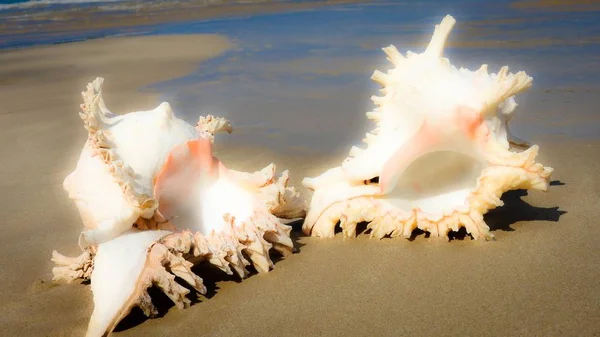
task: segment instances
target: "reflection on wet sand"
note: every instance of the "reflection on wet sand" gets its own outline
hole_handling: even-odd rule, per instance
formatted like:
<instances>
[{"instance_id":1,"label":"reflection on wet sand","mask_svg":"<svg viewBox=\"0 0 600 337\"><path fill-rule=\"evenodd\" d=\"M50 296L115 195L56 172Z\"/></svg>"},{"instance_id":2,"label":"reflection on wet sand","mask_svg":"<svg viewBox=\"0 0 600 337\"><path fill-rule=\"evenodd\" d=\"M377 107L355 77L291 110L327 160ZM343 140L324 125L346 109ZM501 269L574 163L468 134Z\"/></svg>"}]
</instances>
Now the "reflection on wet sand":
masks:
<instances>
[{"instance_id":1,"label":"reflection on wet sand","mask_svg":"<svg viewBox=\"0 0 600 337\"><path fill-rule=\"evenodd\" d=\"M59 36L66 31L90 32L95 30L120 28L123 32L138 30L140 26L165 23L207 19L230 16L243 16L261 13L273 13L292 10L299 10L314 9L324 6L362 2L358 0L321 0L306 2L292 2L276 0L249 1L241 0L192 1L188 0L174 3L167 1L135 1L130 3L123 3L96 5L83 8L76 7L58 10L43 10L32 13L30 8L6 12L0 11L0 45L3 41L2 35L14 37L15 36L29 34L34 31L46 36L54 34Z\"/></svg>"}]
</instances>

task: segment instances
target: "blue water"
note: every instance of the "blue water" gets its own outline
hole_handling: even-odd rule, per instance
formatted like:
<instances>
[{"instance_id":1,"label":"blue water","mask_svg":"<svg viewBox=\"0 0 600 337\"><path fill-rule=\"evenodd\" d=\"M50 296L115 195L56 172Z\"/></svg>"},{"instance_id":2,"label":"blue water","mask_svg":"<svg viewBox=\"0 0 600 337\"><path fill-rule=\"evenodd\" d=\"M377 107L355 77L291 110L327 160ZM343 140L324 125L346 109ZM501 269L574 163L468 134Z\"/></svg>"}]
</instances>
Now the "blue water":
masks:
<instances>
[{"instance_id":1,"label":"blue water","mask_svg":"<svg viewBox=\"0 0 600 337\"><path fill-rule=\"evenodd\" d=\"M106 3L115 2L120 2L133 1L131 0L0 0L0 10L16 10L25 8L29 9L30 8L49 7L52 9L60 9L61 5L63 7L69 6L73 7L78 6L86 6L90 4Z\"/></svg>"},{"instance_id":2,"label":"blue water","mask_svg":"<svg viewBox=\"0 0 600 337\"><path fill-rule=\"evenodd\" d=\"M558 135L582 138L600 137L600 119L594 103L596 93L585 91L577 94L587 102L574 101L564 89L577 88L598 88L600 44L582 42L586 36L595 37L600 36L597 13L522 13L523 22L514 24L494 24L475 29L468 27L475 20L514 19L514 12L499 4L472 6L473 1L463 1L450 4L430 1L417 4L384 4L336 6L325 10L248 17L206 22L170 24L150 29L146 34L176 34L192 32L207 32L223 34L236 40L240 47L222 58L203 64L199 70L189 76L154 86L180 111L193 117L199 110L228 116L240 127L236 135L227 139L238 142L259 142L261 146L285 148L317 149L324 146L347 149L348 144L359 142L363 134L374 126L365 122L364 113L372 108L369 98L379 88L368 79L375 68L386 70L388 65L381 47L394 43L402 52L423 50L418 46L404 47L405 43L420 41L426 42L436 24L449 12L458 22L449 41L469 40L488 44L461 48L448 48L445 53L455 65L475 69L485 62L494 70L508 64L514 71L525 70L534 77L534 88L519 98L520 112L513 121L514 134L536 141ZM507 36L518 42L527 41L532 43L510 48L494 48L495 43L507 40ZM563 40L550 45L540 44L540 40L549 38ZM328 117L328 113L345 116L341 120ZM286 122L288 126L278 129L274 127ZM257 141L256 133L265 134ZM575 112L573 105L581 110Z\"/></svg>"},{"instance_id":3,"label":"blue water","mask_svg":"<svg viewBox=\"0 0 600 337\"><path fill-rule=\"evenodd\" d=\"M0 3L1 4L17 4L27 2L30 0L1 0Z\"/></svg>"},{"instance_id":4,"label":"blue water","mask_svg":"<svg viewBox=\"0 0 600 337\"><path fill-rule=\"evenodd\" d=\"M451 2L444 1L392 2L381 1L275 14L234 17L192 22L185 22L121 29L107 29L82 33L65 31L58 36L40 32L14 37L0 34L0 48L64 42L126 33L137 35L213 33L226 35L235 42L236 48L219 58L203 63L198 70L186 77L152 85L152 89L163 93L163 99L171 102L176 111L192 121L200 113L214 113L230 118L237 128L236 132L222 140L268 147L288 151L313 151L328 143L329 149L348 148L348 144L360 142L363 133L372 127L365 122L364 113L372 108L369 98L379 88L368 79L375 68L385 70L388 66L381 48L393 43L403 53L409 50L421 52L434 27L444 15L451 14L458 20L449 41L459 46L447 48L446 55L456 65L474 69L486 62L493 71L504 65L509 65L513 71L525 70L534 77L534 86L530 93L519 97L520 111L513 123L515 134L534 140L559 135L574 137L600 137L600 118L595 107L600 71L600 11L577 11L517 10L510 8L508 1L488 1L460 0ZM568 95L577 90L577 101ZM330 113L344 118L330 118Z\"/></svg>"}]
</instances>

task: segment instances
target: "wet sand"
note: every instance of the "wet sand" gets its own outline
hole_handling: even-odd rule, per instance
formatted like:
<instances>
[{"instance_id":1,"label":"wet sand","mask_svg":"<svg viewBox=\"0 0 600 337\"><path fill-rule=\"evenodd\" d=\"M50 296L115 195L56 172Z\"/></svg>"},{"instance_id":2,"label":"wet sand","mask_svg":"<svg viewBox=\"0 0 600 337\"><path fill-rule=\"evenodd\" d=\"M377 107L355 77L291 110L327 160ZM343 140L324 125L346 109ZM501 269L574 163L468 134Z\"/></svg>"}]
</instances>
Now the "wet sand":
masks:
<instances>
[{"instance_id":1,"label":"wet sand","mask_svg":"<svg viewBox=\"0 0 600 337\"><path fill-rule=\"evenodd\" d=\"M277 262L274 270L266 275L254 275L239 283L207 268L198 271L208 285L208 298L180 312L162 296L154 296L164 317L144 320L137 310L121 324L115 336L473 336L597 336L600 330L599 243L600 142L556 138L543 141L538 161L555 168L552 187L547 193L514 191L504 195L505 206L490 213L486 218L498 241L482 242L465 239L442 242L420 235L413 241L398 239L371 240L364 234L353 240L305 238L298 229L293 232L299 253ZM106 77L106 102L115 112L153 108L159 103L157 93L135 89L186 74L207 58L217 56L231 46L226 39L217 35L105 39L55 46L21 50L0 54L0 133L2 137L2 177L0 196L5 212L1 247L0 336L83 336L93 306L89 284L54 285L51 281L51 250L75 256L81 224L77 213L60 184L74 166L86 133L78 116L79 92L96 76ZM339 152L327 157L287 155L262 148L219 146L217 138L217 154L229 167L253 171L273 162L281 169L289 169L297 186L302 177L318 174L326 167L337 165L346 153Z\"/></svg>"},{"instance_id":2,"label":"wet sand","mask_svg":"<svg viewBox=\"0 0 600 337\"><path fill-rule=\"evenodd\" d=\"M543 8L547 10L556 11L583 11L598 10L600 7L600 1L596 0L518 0L512 2L511 5L513 8L518 9L533 10Z\"/></svg>"},{"instance_id":3,"label":"wet sand","mask_svg":"<svg viewBox=\"0 0 600 337\"><path fill-rule=\"evenodd\" d=\"M153 25L166 23L205 20L217 18L241 16L289 11L298 11L340 4L349 4L365 1L357 0L322 0L297 2L270 0L247 1L243 0L226 0L192 1L167 2L147 2L106 4L68 10L59 10L37 11L32 14L26 9L20 9L15 12L0 12L0 42L2 42L2 33L9 37L30 34L34 30L39 34L59 36L67 31L74 32L96 31L100 29L119 28L124 30L146 25ZM95 16L100 19L89 19Z\"/></svg>"}]
</instances>

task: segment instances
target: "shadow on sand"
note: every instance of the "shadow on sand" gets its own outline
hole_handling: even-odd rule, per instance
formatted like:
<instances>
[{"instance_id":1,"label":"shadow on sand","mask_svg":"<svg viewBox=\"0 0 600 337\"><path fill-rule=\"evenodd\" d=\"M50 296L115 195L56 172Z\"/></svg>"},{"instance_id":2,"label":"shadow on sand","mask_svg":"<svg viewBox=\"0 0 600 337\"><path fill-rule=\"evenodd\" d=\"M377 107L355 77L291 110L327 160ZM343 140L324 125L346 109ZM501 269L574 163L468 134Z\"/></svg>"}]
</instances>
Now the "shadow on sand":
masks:
<instances>
[{"instance_id":1,"label":"shadow on sand","mask_svg":"<svg viewBox=\"0 0 600 337\"><path fill-rule=\"evenodd\" d=\"M515 231L510 225L522 221L547 221L558 222L560 216L568 212L555 207L548 208L532 206L521 198L528 195L527 190L514 190L504 193L501 199L504 203L502 207L497 208L485 214L484 219L492 232L497 230L508 231ZM453 231L449 232L448 237L450 241L457 240L474 239L471 235L467 233L465 228L461 227L459 231ZM430 233L417 228L412 232L411 237L407 239L412 242L419 237L430 238ZM358 224L356 228L356 235L367 235L371 231L367 227L368 223L364 222ZM561 186L566 184L559 181L552 181L549 186ZM335 231L336 235L342 231L338 222ZM388 234L385 238L389 238Z\"/></svg>"},{"instance_id":2,"label":"shadow on sand","mask_svg":"<svg viewBox=\"0 0 600 337\"><path fill-rule=\"evenodd\" d=\"M205 295L200 294L189 286L185 281L177 277L175 278L178 283L186 288L190 291L186 297L191 301L191 306L204 300L210 299L216 295L220 289L219 283L224 282L234 282L239 283L243 281L236 275L229 275L214 266L204 262L193 267L192 270L195 274L201 277L207 290ZM170 298L154 285L147 290L159 314L151 318L155 318L163 317L174 305ZM126 330L143 323L152 317L146 317L140 308L136 306L132 310L130 314L120 321L114 331L117 332ZM303 235L299 229L302 224L302 220L287 224L292 227L291 237L294 244L294 254L299 252L303 245L297 241ZM284 258L280 253L272 249L270 253L271 259L275 265ZM253 266L247 266L248 274L247 278L253 276L258 273Z\"/></svg>"},{"instance_id":3,"label":"shadow on sand","mask_svg":"<svg viewBox=\"0 0 600 337\"><path fill-rule=\"evenodd\" d=\"M510 225L523 221L545 221L558 222L560 217L567 212L559 209L559 206L546 208L533 206L521 198L528 195L528 190L513 190L504 193L501 199L504 203L504 205L490 211L484 215L484 219L492 232L497 230L508 231L515 231ZM464 227L457 232L449 232L449 240L463 240L467 238L473 239L466 231ZM549 186L563 186L565 183L558 181L551 181Z\"/></svg>"},{"instance_id":4,"label":"shadow on sand","mask_svg":"<svg viewBox=\"0 0 600 337\"><path fill-rule=\"evenodd\" d=\"M532 206L521 198L529 193L525 190L515 190L504 193L502 199L505 205L489 212L485 216L485 220L491 230L514 231L511 225L521 221L547 221L558 222L561 215L568 213L556 207L547 208ZM229 275L207 263L201 263L193 268L194 272L202 278L207 291L203 296L187 286L186 282L177 278L178 283L189 288L190 292L187 296L190 300L192 305L213 297L219 292L219 282L243 282L238 276ZM154 286L148 291L158 312L157 317L162 317L174 306L173 302L161 291ZM131 313L119 323L115 331L122 331L137 326L148 319L138 307L134 307ZM298 253L304 245L298 240L305 236L301 230L303 219L289 224L292 228L291 237L294 244L294 253ZM472 237L463 229L457 232L449 232L449 240L464 240ZM285 258L275 250L271 250L271 258L274 264ZM409 240L411 241L422 235L428 238L430 233L416 229ZM356 235L362 235L367 231L367 223L362 223L357 226ZM248 266L249 278L258 272L251 266ZM561 186L566 184L559 181L551 181L550 186ZM339 223L336 227L336 233L340 232Z\"/></svg>"},{"instance_id":5,"label":"shadow on sand","mask_svg":"<svg viewBox=\"0 0 600 337\"><path fill-rule=\"evenodd\" d=\"M514 190L504 194L502 198L504 206L490 211L485 217L486 222L492 231L498 230L507 231L514 231L511 225L520 221L547 221L558 222L560 217L567 212L559 209L559 207L550 207L548 208L532 206L521 198L528 195L527 190ZM561 186L566 184L558 181L551 181L550 186Z\"/></svg>"}]
</instances>

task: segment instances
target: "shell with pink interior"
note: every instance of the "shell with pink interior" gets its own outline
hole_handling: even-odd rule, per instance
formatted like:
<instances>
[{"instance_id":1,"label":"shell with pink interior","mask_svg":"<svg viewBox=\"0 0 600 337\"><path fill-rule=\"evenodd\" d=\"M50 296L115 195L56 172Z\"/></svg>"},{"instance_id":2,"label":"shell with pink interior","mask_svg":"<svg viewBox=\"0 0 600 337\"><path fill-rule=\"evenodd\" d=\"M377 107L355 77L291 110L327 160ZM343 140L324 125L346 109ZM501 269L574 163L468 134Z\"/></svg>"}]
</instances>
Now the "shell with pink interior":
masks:
<instances>
[{"instance_id":1,"label":"shell with pink interior","mask_svg":"<svg viewBox=\"0 0 600 337\"><path fill-rule=\"evenodd\" d=\"M274 265L270 257L271 247L287 256L293 249L289 227L284 223L305 216L305 206L295 189L288 185L289 175L287 170L277 177L273 163L259 171L251 173L227 169L211 152L215 133L222 131L231 132L233 128L227 120L209 115L199 119L198 125L193 126L175 116L168 103L162 103L156 109L119 115L108 110L102 95L103 78L96 78L82 94L84 101L80 115L89 134L75 169L64 181L64 187L80 212L84 227L79 239L82 254L74 258L66 257L54 251L52 259L57 265L53 270L54 279L70 282L77 279L91 279L94 307L86 336L107 336L134 306L139 306L148 317L157 313L147 290L150 286L158 286L180 309L189 306L188 289L176 281L176 276L200 293L207 291L201 277L191 270L195 264L205 261L228 274L235 274L242 278L248 275L247 267L251 265L260 273L267 273Z\"/></svg>"},{"instance_id":2,"label":"shell with pink interior","mask_svg":"<svg viewBox=\"0 0 600 337\"><path fill-rule=\"evenodd\" d=\"M408 52L404 56L393 46L383 48L393 66L386 73L376 70L371 79L382 85L382 96L372 96L376 108L365 115L377 125L374 130L366 134L364 148L352 147L348 156L341 164L314 178L305 178L302 183L314 192L303 227L305 234L321 237L333 237L338 222L345 237L355 237L357 223L366 222L371 237L397 236L410 237L417 228L435 237L447 237L450 231L457 231L462 227L475 238L490 239L494 237L482 216L490 210L503 205L501 197L504 192L516 189L547 190L552 169L535 162L539 147L525 142L513 136L507 126L517 106L515 96L531 86L532 78L524 72L511 73L503 66L498 73L489 73L485 64L475 71L453 66L443 54L446 42L456 20L448 15L436 26L430 42L422 54Z\"/></svg>"}]
</instances>

